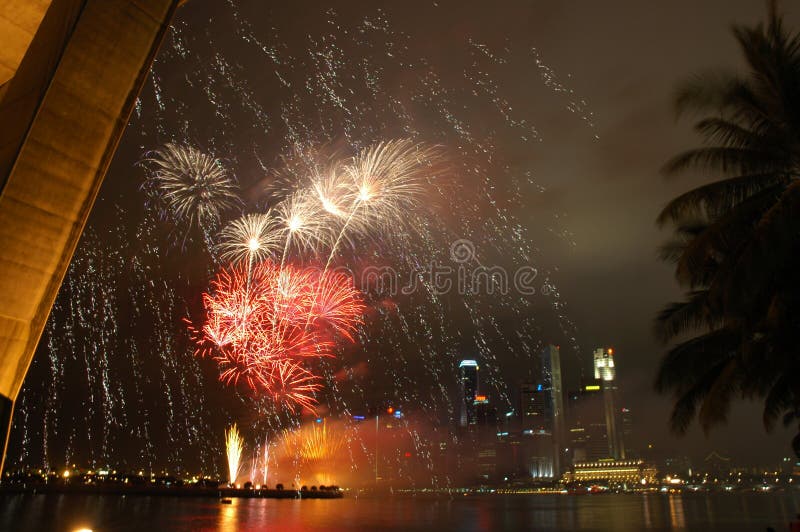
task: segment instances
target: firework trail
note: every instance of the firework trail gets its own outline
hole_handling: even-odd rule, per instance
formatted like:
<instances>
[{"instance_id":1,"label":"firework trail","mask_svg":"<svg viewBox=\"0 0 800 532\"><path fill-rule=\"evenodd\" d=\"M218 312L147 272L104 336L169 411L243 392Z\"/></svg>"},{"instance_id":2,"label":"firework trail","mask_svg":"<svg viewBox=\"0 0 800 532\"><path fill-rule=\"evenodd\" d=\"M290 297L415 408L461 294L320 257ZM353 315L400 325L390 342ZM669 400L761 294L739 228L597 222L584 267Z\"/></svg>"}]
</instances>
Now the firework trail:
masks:
<instances>
[{"instance_id":1,"label":"firework trail","mask_svg":"<svg viewBox=\"0 0 800 532\"><path fill-rule=\"evenodd\" d=\"M238 476L241 468L241 460L244 448L244 442L239 433L235 423L225 432L226 453L228 468L229 485L235 485Z\"/></svg>"},{"instance_id":2,"label":"firework trail","mask_svg":"<svg viewBox=\"0 0 800 532\"><path fill-rule=\"evenodd\" d=\"M264 468L264 479L261 485L266 487L267 483L267 477L269 473L269 439L264 435L264 462L263 460Z\"/></svg>"}]
</instances>

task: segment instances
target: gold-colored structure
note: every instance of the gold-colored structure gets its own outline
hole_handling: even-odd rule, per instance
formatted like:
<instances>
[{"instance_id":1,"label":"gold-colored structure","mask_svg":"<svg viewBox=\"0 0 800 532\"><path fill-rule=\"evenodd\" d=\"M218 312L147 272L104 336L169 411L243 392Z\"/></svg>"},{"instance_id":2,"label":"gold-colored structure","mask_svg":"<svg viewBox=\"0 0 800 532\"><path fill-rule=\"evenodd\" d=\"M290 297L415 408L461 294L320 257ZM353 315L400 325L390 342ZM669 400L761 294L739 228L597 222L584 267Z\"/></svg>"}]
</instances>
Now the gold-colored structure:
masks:
<instances>
[{"instance_id":1,"label":"gold-colored structure","mask_svg":"<svg viewBox=\"0 0 800 532\"><path fill-rule=\"evenodd\" d=\"M568 484L577 483L585 484L589 483L606 482L612 485L618 485L625 484L630 486L639 485L650 485L656 482L657 474L655 467L640 460L617 460L610 459L594 462L583 462L575 463L572 469L564 474L563 481Z\"/></svg>"},{"instance_id":2,"label":"gold-colored structure","mask_svg":"<svg viewBox=\"0 0 800 532\"><path fill-rule=\"evenodd\" d=\"M140 90L180 0L3 0L0 4L0 198L0 421L4 461L12 410L48 316L100 186Z\"/></svg>"}]
</instances>

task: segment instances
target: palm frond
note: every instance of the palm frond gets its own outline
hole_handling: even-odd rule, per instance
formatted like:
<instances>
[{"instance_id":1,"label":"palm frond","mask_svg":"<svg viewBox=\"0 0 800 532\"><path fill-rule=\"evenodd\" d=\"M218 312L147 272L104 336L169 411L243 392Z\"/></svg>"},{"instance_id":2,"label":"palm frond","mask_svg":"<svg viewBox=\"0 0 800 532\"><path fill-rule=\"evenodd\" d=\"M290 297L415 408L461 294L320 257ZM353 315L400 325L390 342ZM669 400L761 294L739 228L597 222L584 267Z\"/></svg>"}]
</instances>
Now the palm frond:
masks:
<instances>
[{"instance_id":1,"label":"palm frond","mask_svg":"<svg viewBox=\"0 0 800 532\"><path fill-rule=\"evenodd\" d=\"M797 403L797 399L794 394L794 375L785 374L781 374L774 382L764 400L763 421L765 427L769 432L774 426L776 421L789 409L794 407Z\"/></svg>"},{"instance_id":2,"label":"palm frond","mask_svg":"<svg viewBox=\"0 0 800 532\"><path fill-rule=\"evenodd\" d=\"M668 222L678 221L688 216L696 216L700 213L715 212L715 213L724 212L734 207L756 193L777 183L785 183L789 180L784 174L769 172L753 174L742 175L713 182L693 189L673 199L666 205L657 218L658 225L662 226Z\"/></svg>"},{"instance_id":3,"label":"palm frond","mask_svg":"<svg viewBox=\"0 0 800 532\"><path fill-rule=\"evenodd\" d=\"M760 149L745 147L712 146L688 150L674 157L663 167L662 172L667 175L677 174L685 171L698 169L714 173L731 174L740 174L759 173L764 170L769 171L773 170L774 161L770 154Z\"/></svg>"},{"instance_id":4,"label":"palm frond","mask_svg":"<svg viewBox=\"0 0 800 532\"><path fill-rule=\"evenodd\" d=\"M739 338L739 332L730 327L724 327L677 344L668 351L662 359L658 371L655 383L656 390L663 393L672 390L682 393L693 386L700 379L713 368L723 361L731 359L735 354Z\"/></svg>"},{"instance_id":5,"label":"palm frond","mask_svg":"<svg viewBox=\"0 0 800 532\"><path fill-rule=\"evenodd\" d=\"M698 290L690 292L686 301L670 303L658 313L655 323L655 333L660 340L665 343L677 335L685 332L699 329L703 327L713 328L719 321L711 310L708 298L708 290Z\"/></svg>"}]
</instances>

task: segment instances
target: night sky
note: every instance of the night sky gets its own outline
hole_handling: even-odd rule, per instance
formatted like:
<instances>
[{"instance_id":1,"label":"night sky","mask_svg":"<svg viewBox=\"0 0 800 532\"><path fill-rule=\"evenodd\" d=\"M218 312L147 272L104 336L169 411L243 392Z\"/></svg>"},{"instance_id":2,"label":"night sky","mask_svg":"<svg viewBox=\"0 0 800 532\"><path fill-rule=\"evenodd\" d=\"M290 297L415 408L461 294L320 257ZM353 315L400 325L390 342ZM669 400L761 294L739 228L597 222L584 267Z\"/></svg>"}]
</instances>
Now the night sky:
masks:
<instances>
[{"instance_id":1,"label":"night sky","mask_svg":"<svg viewBox=\"0 0 800 532\"><path fill-rule=\"evenodd\" d=\"M697 144L688 120L676 122L670 98L677 82L704 68L737 68L740 58L729 25L763 20L765 5L760 1L588 2L375 2L334 8L316 1L266 8L260 0L231 2L192 0L182 8L146 86L109 172L65 286L91 285L92 271L109 256L105 282L120 302L103 311L119 323L101 335L110 347L102 359L117 376L105 392L102 378L87 386L81 379L99 367L90 355L78 357L56 339L68 337L69 315L84 307L97 318L99 305L89 289L83 303L57 304L31 370L42 383L27 382L15 421L10 450L11 463L40 464L43 453L56 463L68 447L78 458L87 456L80 434L48 427L46 397L58 389L73 420L92 407L88 432L99 431L109 415L120 428L110 441L133 464L142 447L171 442L156 431L164 394L175 388L176 412L186 412L182 431L192 433L186 465L217 460L201 450L227 420L256 415L214 379L214 365L191 358L180 316L189 314L212 269L192 238L181 248L181 230L157 218L141 187L145 170L140 162L145 152L173 140L187 141L216 155L237 176L250 211L270 205L262 190L269 173L297 140L339 150L405 134L446 147L453 161L452 193L430 205L436 222L421 224L432 237L420 246L386 241L371 244L349 258L352 264L447 259L449 243L460 237L474 241L480 262L514 268L532 262L559 297L474 299L466 306L453 296L435 306L441 317L425 320L426 302L413 297L392 302L414 312L407 338L384 334L399 322L375 317L358 345L342 353L344 367L365 372L354 389L338 379L349 408L367 408L393 401L411 405L442 424L451 415L445 399L455 391L455 361L477 357L486 367L490 392L500 403L513 401L515 381L534 372L531 362L544 343L561 344L568 389L577 385L580 368L589 373L593 348L614 346L623 401L632 407L639 449L651 442L668 454L688 454L697 462L713 448L744 462L771 463L790 452L788 431L764 436L758 405L738 405L728 425L705 438L696 426L681 440L668 435L669 398L657 396L651 386L662 349L651 332L653 316L662 305L681 296L668 266L657 261L656 249L667 234L658 230L653 220L669 198L702 182L703 176L663 179L658 170L673 154ZM131 337L150 334L153 353L167 342L189 366L161 371L158 357L142 354L142 386L113 353ZM62 383L51 385L58 360L78 360L92 371L76 369ZM131 318L137 304L158 306L165 319L146 323ZM800 28L800 6L783 2L787 25ZM413 351L425 342L427 324L436 338L418 360ZM165 297L153 299L159 287L130 288L153 279L163 284ZM38 442L46 431L55 450L42 451ZM151 414L152 431L144 437L139 428ZM160 256L160 265L143 268L141 264ZM113 396L139 398L114 403Z\"/></svg>"}]
</instances>

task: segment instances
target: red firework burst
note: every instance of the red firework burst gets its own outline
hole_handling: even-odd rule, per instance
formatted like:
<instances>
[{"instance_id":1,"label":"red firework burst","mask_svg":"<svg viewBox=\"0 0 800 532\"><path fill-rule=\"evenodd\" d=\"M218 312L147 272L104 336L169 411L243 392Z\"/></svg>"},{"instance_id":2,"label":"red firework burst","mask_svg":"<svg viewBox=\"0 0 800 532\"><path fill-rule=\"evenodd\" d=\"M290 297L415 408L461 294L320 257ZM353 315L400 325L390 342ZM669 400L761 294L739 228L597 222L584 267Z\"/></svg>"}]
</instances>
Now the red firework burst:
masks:
<instances>
[{"instance_id":1,"label":"red firework burst","mask_svg":"<svg viewBox=\"0 0 800 532\"><path fill-rule=\"evenodd\" d=\"M254 390L273 396L276 400L291 405L311 408L315 402L313 395L320 387L319 378L302 365L303 359L332 356L336 338L343 337L351 341L353 333L361 322L364 304L350 277L340 272L323 272L311 269L298 269L292 266L279 267L268 261L252 265L232 265L220 271L212 282L210 292L203 294L205 321L199 329L189 327L199 355L212 354L220 369L220 379L227 384L245 383Z\"/></svg>"}]
</instances>

